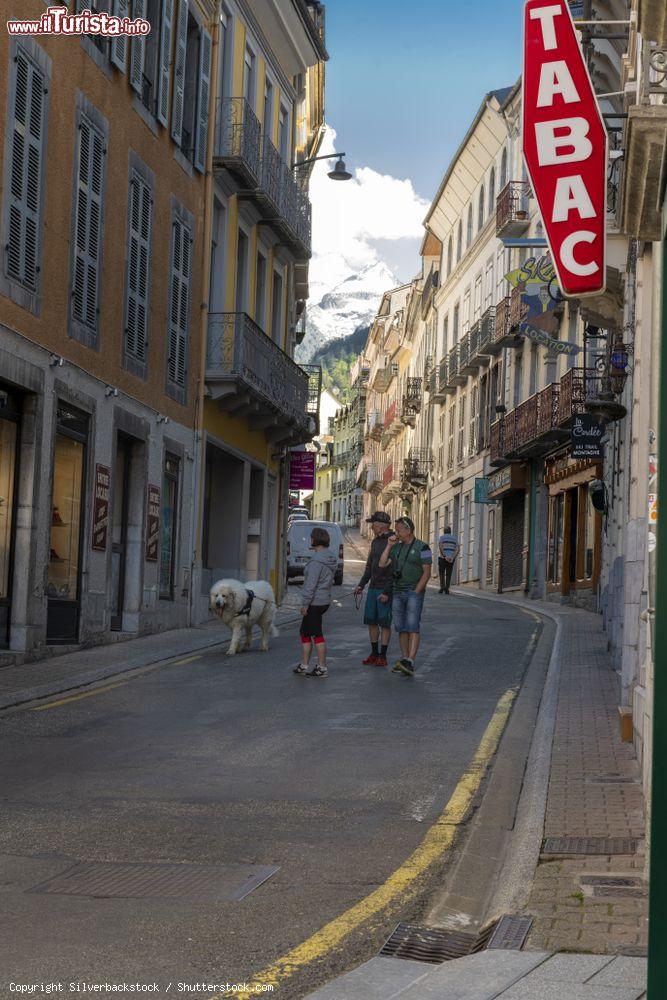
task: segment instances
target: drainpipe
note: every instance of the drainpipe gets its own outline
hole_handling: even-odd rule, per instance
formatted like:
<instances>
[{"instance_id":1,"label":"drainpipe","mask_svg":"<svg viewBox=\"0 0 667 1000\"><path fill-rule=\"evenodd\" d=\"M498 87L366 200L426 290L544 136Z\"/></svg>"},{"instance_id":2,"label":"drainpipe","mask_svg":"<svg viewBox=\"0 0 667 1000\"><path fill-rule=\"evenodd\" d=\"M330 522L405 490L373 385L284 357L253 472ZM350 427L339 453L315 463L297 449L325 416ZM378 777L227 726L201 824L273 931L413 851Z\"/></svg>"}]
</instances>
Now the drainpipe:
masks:
<instances>
[{"instance_id":1,"label":"drainpipe","mask_svg":"<svg viewBox=\"0 0 667 1000\"><path fill-rule=\"evenodd\" d=\"M667 389L667 351L664 346L667 335L667 258L664 241L653 246L660 263L654 273L659 273L661 282L660 337L660 389L657 435L658 474L657 479L658 519L656 527L657 544L655 550L655 591L652 585L653 560L650 556L649 604L655 593L654 637L653 660L653 732L650 840L649 915L648 1000L663 1000L667 980L667 951L664 947L664 929L667 924L667 854L664 849L667 839L667 672L665 668L667 661ZM667 220L663 209L663 232Z\"/></svg>"},{"instance_id":2,"label":"drainpipe","mask_svg":"<svg viewBox=\"0 0 667 1000\"><path fill-rule=\"evenodd\" d=\"M197 604L200 588L200 582L196 575L197 563L199 559L200 571L204 569L202 547L205 461L205 438L203 430L207 344L208 310L210 295L210 251L212 240L213 198L213 157L215 137L218 81L218 66L219 28L221 13L221 0L216 0L213 21L208 25L212 38L212 72L210 96L211 111L209 115L206 166L204 185L204 219L201 257L203 270L200 332L200 364L195 413L193 481L194 504L190 523L190 548L191 556L189 625L195 624L197 617Z\"/></svg>"}]
</instances>

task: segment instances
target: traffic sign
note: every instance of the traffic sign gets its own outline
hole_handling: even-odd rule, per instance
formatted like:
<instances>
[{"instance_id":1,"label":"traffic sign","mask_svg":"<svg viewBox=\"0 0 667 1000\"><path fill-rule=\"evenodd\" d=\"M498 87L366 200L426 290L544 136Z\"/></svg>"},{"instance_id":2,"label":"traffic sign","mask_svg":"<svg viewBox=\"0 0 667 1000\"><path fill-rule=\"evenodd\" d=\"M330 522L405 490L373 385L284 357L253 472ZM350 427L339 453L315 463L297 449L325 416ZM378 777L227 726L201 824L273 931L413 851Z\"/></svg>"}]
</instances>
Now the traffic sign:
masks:
<instances>
[{"instance_id":1,"label":"traffic sign","mask_svg":"<svg viewBox=\"0 0 667 1000\"><path fill-rule=\"evenodd\" d=\"M523 152L532 188L537 199L562 292L567 297L577 297L599 293L605 286L607 159L607 134L576 33L567 0L527 0L524 15Z\"/></svg>"}]
</instances>

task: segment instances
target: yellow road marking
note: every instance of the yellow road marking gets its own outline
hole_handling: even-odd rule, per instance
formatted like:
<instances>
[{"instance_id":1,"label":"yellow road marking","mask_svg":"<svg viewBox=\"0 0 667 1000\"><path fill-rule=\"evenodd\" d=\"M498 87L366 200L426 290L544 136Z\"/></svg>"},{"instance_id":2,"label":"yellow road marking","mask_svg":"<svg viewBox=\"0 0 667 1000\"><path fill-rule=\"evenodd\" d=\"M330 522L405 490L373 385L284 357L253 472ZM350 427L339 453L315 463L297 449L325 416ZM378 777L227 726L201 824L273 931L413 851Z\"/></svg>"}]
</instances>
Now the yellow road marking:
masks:
<instances>
[{"instance_id":1,"label":"yellow road marking","mask_svg":"<svg viewBox=\"0 0 667 1000\"><path fill-rule=\"evenodd\" d=\"M429 829L422 841L413 853L380 887L322 928L309 938L255 976L250 982L248 991L237 993L238 1000L250 1000L258 994L253 990L262 983L278 986L281 982L331 951L362 925L377 917L389 907L405 900L418 891L418 883L428 871L453 845L460 825L465 818L479 788L488 766L496 751L518 690L512 687L501 696L474 755L440 816ZM221 1000L220 994L215 994L210 1000Z\"/></svg>"},{"instance_id":2,"label":"yellow road marking","mask_svg":"<svg viewBox=\"0 0 667 1000\"><path fill-rule=\"evenodd\" d=\"M166 666L170 666L186 664L192 662L196 660L201 659L202 654L198 654L176 661L166 664Z\"/></svg>"},{"instance_id":3,"label":"yellow road marking","mask_svg":"<svg viewBox=\"0 0 667 1000\"><path fill-rule=\"evenodd\" d=\"M94 690L67 697L50 703L32 708L31 711L42 711L57 707L72 702L97 695L119 687L126 683L124 681L98 688Z\"/></svg>"}]
</instances>

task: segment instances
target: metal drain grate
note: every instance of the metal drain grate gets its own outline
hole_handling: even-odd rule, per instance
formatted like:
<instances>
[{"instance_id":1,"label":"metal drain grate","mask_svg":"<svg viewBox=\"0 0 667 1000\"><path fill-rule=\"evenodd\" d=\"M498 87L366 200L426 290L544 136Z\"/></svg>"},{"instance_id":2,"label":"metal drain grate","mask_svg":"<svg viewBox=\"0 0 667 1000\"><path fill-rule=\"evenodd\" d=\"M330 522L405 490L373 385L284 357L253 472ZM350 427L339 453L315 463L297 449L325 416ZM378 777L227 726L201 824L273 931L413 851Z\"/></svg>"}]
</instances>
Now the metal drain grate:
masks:
<instances>
[{"instance_id":1,"label":"metal drain grate","mask_svg":"<svg viewBox=\"0 0 667 1000\"><path fill-rule=\"evenodd\" d=\"M29 892L105 898L169 898L202 902L240 901L279 870L277 866L241 865L234 864L213 866L160 863L153 864L108 862L104 863L79 863L51 879L32 888Z\"/></svg>"},{"instance_id":2,"label":"metal drain grate","mask_svg":"<svg viewBox=\"0 0 667 1000\"><path fill-rule=\"evenodd\" d=\"M381 950L379 954L406 960L411 960L437 964L476 953L486 948L493 931L495 923L477 933L460 931L445 928L421 927L405 923L399 923Z\"/></svg>"},{"instance_id":3,"label":"metal drain grate","mask_svg":"<svg viewBox=\"0 0 667 1000\"><path fill-rule=\"evenodd\" d=\"M634 855L637 851L638 839L630 837L548 837L543 841L542 850L543 855L567 856L576 855L594 855L598 856L611 855Z\"/></svg>"},{"instance_id":4,"label":"metal drain grate","mask_svg":"<svg viewBox=\"0 0 667 1000\"><path fill-rule=\"evenodd\" d=\"M498 922L488 943L487 949L520 950L524 944L532 926L533 918L529 916L511 915L504 915Z\"/></svg>"}]
</instances>

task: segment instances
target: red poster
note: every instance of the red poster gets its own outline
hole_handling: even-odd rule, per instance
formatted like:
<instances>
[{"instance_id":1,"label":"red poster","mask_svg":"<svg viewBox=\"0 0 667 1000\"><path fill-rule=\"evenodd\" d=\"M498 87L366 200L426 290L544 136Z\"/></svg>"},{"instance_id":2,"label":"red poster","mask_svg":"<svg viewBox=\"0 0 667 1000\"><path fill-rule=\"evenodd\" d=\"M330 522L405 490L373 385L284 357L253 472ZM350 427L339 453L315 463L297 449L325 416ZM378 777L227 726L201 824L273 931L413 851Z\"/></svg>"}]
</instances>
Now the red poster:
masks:
<instances>
[{"instance_id":1,"label":"red poster","mask_svg":"<svg viewBox=\"0 0 667 1000\"><path fill-rule=\"evenodd\" d=\"M158 560L159 542L160 520L160 487L150 484L148 485L147 516L146 555L146 560L155 562Z\"/></svg>"},{"instance_id":2,"label":"red poster","mask_svg":"<svg viewBox=\"0 0 667 1000\"><path fill-rule=\"evenodd\" d=\"M307 490L313 490L315 486L315 452L294 451L290 453L290 472L289 489L294 491Z\"/></svg>"},{"instance_id":3,"label":"red poster","mask_svg":"<svg viewBox=\"0 0 667 1000\"><path fill-rule=\"evenodd\" d=\"M523 150L530 181L538 203L562 292L567 296L581 296L599 293L606 285L606 259L607 134L566 0L527 0L524 13Z\"/></svg>"},{"instance_id":4,"label":"red poster","mask_svg":"<svg viewBox=\"0 0 667 1000\"><path fill-rule=\"evenodd\" d=\"M107 547L109 520L110 490L110 483L111 469L98 463L95 468L92 528L92 535L91 548L96 551L106 552Z\"/></svg>"}]
</instances>

